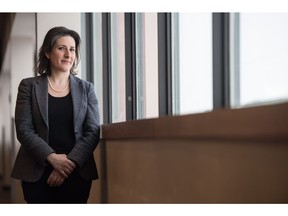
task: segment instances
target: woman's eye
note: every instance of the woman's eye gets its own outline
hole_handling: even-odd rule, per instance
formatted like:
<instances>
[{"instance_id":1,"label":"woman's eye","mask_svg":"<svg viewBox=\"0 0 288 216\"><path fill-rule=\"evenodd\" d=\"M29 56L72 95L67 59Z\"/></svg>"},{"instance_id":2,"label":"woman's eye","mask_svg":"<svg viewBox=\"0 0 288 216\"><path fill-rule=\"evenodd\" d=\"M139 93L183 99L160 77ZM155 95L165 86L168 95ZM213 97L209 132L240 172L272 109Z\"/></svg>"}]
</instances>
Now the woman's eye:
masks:
<instances>
[{"instance_id":1,"label":"woman's eye","mask_svg":"<svg viewBox=\"0 0 288 216\"><path fill-rule=\"evenodd\" d=\"M73 52L76 50L73 48L71 48L70 51Z\"/></svg>"},{"instance_id":2,"label":"woman's eye","mask_svg":"<svg viewBox=\"0 0 288 216\"><path fill-rule=\"evenodd\" d=\"M59 47L59 50L64 50L64 47Z\"/></svg>"}]
</instances>

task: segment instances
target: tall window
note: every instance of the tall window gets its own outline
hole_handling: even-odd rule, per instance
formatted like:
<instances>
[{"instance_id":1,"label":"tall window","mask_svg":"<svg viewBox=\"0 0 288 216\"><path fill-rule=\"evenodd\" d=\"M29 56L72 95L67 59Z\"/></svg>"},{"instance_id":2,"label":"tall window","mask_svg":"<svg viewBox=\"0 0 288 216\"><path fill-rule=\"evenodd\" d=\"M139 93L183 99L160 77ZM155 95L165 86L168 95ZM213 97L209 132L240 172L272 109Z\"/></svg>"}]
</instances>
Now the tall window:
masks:
<instances>
[{"instance_id":1,"label":"tall window","mask_svg":"<svg viewBox=\"0 0 288 216\"><path fill-rule=\"evenodd\" d=\"M94 73L93 77L94 79L93 81L95 85L96 95L98 99L99 103L99 104L101 123L103 123L103 74L102 69L103 71L102 64L102 33L101 28L102 30L102 24L101 13L94 13L93 16L93 64Z\"/></svg>"},{"instance_id":2,"label":"tall window","mask_svg":"<svg viewBox=\"0 0 288 216\"><path fill-rule=\"evenodd\" d=\"M212 110L213 106L212 81L212 13L172 13L172 73L173 79L172 83L173 89L173 114L183 114L208 111Z\"/></svg>"},{"instance_id":3,"label":"tall window","mask_svg":"<svg viewBox=\"0 0 288 216\"><path fill-rule=\"evenodd\" d=\"M169 91L169 100L165 100L170 103L171 87L172 83L172 103L168 105L170 114L172 109L172 113L178 115L211 111L213 107L213 64L213 50L214 32L213 23L214 13L173 13L165 18L156 13L136 13L126 17L124 13L111 13L107 18L99 13L93 16L93 58L94 81L100 104L100 110L105 105L110 122L119 122L127 120L126 115L131 119L137 119L158 117L161 106L159 99L163 91ZM225 15L225 23L219 31L226 32L218 40L228 42L218 47L222 53L225 51L225 58L217 63L227 66L225 81L228 85L230 77L230 92L225 89L225 93L230 94L231 107L239 107L288 100L288 87L286 83L288 79L288 25L288 13L232 13L229 18ZM168 73L169 89L161 88L162 80L158 80L158 74L164 60L168 70L164 67L163 73ZM109 101L102 106L103 98L103 92L109 95ZM130 92L128 83L132 86L133 98L129 96ZM159 28L158 23L165 24L167 28ZM107 68L109 77L103 81ZM160 38L167 38L167 44L163 43ZM109 82L109 91L105 88L106 82ZM227 34L228 26L230 31L229 40ZM161 50L163 44L169 48ZM129 116L131 106L133 115ZM125 91L129 91L128 98ZM163 56L158 53L166 55L161 60ZM132 70L128 73L127 68ZM106 45L104 48L100 45Z\"/></svg>"},{"instance_id":4,"label":"tall window","mask_svg":"<svg viewBox=\"0 0 288 216\"><path fill-rule=\"evenodd\" d=\"M125 42L124 19L124 13L111 13L111 67L112 83L111 88L112 86L112 122L118 122L126 120L126 98L125 85Z\"/></svg>"},{"instance_id":5,"label":"tall window","mask_svg":"<svg viewBox=\"0 0 288 216\"><path fill-rule=\"evenodd\" d=\"M231 49L232 47L231 54L232 63L231 72L234 78L232 80L232 87L235 90L231 96L233 100L232 106L247 106L260 104L284 100L288 100L288 87L287 83L288 77L288 39L288 28L287 24L288 20L288 13L237 13L231 15L231 42L232 40Z\"/></svg>"},{"instance_id":6,"label":"tall window","mask_svg":"<svg viewBox=\"0 0 288 216\"><path fill-rule=\"evenodd\" d=\"M137 99L137 119L157 117L158 115L158 59L157 22L157 13L136 13L135 19L136 27L136 38L136 77Z\"/></svg>"}]
</instances>

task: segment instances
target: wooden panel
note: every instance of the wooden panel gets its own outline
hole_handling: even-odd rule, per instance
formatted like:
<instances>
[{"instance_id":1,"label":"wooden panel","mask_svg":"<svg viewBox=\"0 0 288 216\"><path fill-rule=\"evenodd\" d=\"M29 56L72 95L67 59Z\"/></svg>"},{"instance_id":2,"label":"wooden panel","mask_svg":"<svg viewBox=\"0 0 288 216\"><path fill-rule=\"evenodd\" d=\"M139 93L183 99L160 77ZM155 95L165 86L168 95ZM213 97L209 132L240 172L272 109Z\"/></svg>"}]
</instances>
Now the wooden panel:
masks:
<instances>
[{"instance_id":1,"label":"wooden panel","mask_svg":"<svg viewBox=\"0 0 288 216\"><path fill-rule=\"evenodd\" d=\"M106 142L107 180L107 186L106 191L102 191L107 198L106 202L111 203L288 203L288 147L287 143L265 143L227 142L194 142L190 140L173 140L133 140L111 141Z\"/></svg>"},{"instance_id":2,"label":"wooden panel","mask_svg":"<svg viewBox=\"0 0 288 216\"><path fill-rule=\"evenodd\" d=\"M109 203L288 203L288 129L287 125L288 119L288 103L230 110L219 110L207 113L132 121L107 125L102 125L102 141L99 149L101 159L98 164L101 170L99 184L100 188L99 192L100 202Z\"/></svg>"}]
</instances>

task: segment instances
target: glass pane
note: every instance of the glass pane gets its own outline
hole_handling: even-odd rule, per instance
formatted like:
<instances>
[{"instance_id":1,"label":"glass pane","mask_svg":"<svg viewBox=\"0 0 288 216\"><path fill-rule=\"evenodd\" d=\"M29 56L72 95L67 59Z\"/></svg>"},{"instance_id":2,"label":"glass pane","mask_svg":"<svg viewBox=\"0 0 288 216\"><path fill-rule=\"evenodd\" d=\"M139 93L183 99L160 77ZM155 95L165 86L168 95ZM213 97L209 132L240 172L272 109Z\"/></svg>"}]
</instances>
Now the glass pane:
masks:
<instances>
[{"instance_id":1,"label":"glass pane","mask_svg":"<svg viewBox=\"0 0 288 216\"><path fill-rule=\"evenodd\" d=\"M144 46L143 48L144 43L143 42L145 37L144 32L144 14L140 13L136 13L135 15L136 29L135 33L136 41L135 39L136 45L136 96L137 100L136 104L137 108L137 119L140 119L145 118L145 100L144 95L145 81L145 70L144 72L145 66L145 57Z\"/></svg>"},{"instance_id":2,"label":"glass pane","mask_svg":"<svg viewBox=\"0 0 288 216\"><path fill-rule=\"evenodd\" d=\"M147 118L158 117L158 51L157 28L157 13L136 13L136 71L137 99L137 119Z\"/></svg>"},{"instance_id":3,"label":"glass pane","mask_svg":"<svg viewBox=\"0 0 288 216\"><path fill-rule=\"evenodd\" d=\"M120 122L126 120L126 108L125 97L126 93L125 86L125 40L124 17L124 13L111 13L111 63L112 85L112 122Z\"/></svg>"},{"instance_id":4,"label":"glass pane","mask_svg":"<svg viewBox=\"0 0 288 216\"><path fill-rule=\"evenodd\" d=\"M98 100L100 113L100 122L102 125L103 121L103 86L102 65L102 18L101 20L102 14L100 13L94 13L93 16L93 57L94 57L93 61L94 75L94 79L96 95Z\"/></svg>"},{"instance_id":5,"label":"glass pane","mask_svg":"<svg viewBox=\"0 0 288 216\"><path fill-rule=\"evenodd\" d=\"M172 43L173 85L173 114L183 114L208 111L212 110L213 106L212 83L212 13L174 13L172 16Z\"/></svg>"},{"instance_id":6,"label":"glass pane","mask_svg":"<svg viewBox=\"0 0 288 216\"><path fill-rule=\"evenodd\" d=\"M261 104L269 102L275 102L285 100L288 98L288 87L287 83L288 77L288 51L288 28L287 24L288 20L288 13L240 13L238 21L233 24L235 29L238 25L239 35L234 36L239 38L238 51L233 52L239 55L238 59L238 63L234 69L239 71L240 84L239 101L239 106L245 106Z\"/></svg>"}]
</instances>

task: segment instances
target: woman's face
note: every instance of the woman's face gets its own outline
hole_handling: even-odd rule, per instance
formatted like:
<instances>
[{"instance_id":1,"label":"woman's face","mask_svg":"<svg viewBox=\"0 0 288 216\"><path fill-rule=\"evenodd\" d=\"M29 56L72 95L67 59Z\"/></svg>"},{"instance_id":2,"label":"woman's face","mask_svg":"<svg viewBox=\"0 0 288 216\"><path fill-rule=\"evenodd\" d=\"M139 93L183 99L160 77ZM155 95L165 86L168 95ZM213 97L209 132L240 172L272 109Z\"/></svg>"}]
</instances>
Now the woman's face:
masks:
<instances>
[{"instance_id":1,"label":"woman's face","mask_svg":"<svg viewBox=\"0 0 288 216\"><path fill-rule=\"evenodd\" d=\"M76 54L75 39L70 36L63 36L59 38L58 38L55 43L50 53L46 53L46 56L50 61L51 72L70 72L71 67L72 67L75 60Z\"/></svg>"}]
</instances>

